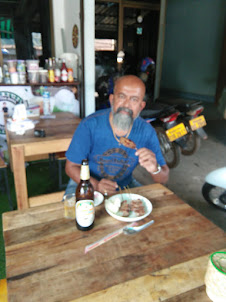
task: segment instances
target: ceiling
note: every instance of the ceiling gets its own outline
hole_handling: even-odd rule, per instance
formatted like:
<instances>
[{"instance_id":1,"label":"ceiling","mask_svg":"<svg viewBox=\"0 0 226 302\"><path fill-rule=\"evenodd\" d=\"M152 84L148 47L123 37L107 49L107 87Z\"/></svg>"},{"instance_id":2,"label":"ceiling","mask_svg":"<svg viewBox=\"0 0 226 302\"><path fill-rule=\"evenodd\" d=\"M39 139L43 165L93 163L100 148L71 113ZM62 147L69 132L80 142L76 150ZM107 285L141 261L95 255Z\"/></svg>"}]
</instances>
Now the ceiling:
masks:
<instances>
[{"instance_id":1,"label":"ceiling","mask_svg":"<svg viewBox=\"0 0 226 302\"><path fill-rule=\"evenodd\" d=\"M118 3L113 2L101 1L95 1L95 30L108 31L117 31L118 23L119 6ZM123 24L124 28L138 24L137 23L137 18L138 14L144 17L149 14L150 10L147 6L152 7L153 10L159 10L160 6L160 0L154 0L150 1L146 1L146 4L143 0L142 2L124 1L125 5L124 6L124 13ZM143 5L143 9L139 7Z\"/></svg>"},{"instance_id":2,"label":"ceiling","mask_svg":"<svg viewBox=\"0 0 226 302\"><path fill-rule=\"evenodd\" d=\"M23 14L29 0L0 0L0 17L9 18Z\"/></svg>"},{"instance_id":3,"label":"ceiling","mask_svg":"<svg viewBox=\"0 0 226 302\"><path fill-rule=\"evenodd\" d=\"M5 22L9 22L5 20L11 20L11 25L8 29L7 26L3 24L1 24L1 28L0 28L3 33L3 30L5 34L13 35L13 27L14 21L15 19L20 20L21 23L28 21L26 24L30 24L31 30L35 32L39 32L40 26L40 4L41 0L31 0L33 1L25 0L0 0L0 21L4 23Z\"/></svg>"}]
</instances>

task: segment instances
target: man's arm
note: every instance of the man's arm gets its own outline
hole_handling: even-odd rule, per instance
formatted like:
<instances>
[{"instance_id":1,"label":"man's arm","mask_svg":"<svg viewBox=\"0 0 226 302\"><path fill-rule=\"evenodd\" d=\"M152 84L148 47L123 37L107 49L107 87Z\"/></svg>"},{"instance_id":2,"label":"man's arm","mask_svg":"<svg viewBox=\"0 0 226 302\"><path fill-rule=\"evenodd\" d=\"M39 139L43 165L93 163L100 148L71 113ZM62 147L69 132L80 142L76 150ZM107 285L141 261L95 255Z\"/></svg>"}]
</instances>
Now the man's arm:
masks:
<instances>
[{"instance_id":1,"label":"man's arm","mask_svg":"<svg viewBox=\"0 0 226 302\"><path fill-rule=\"evenodd\" d=\"M104 194L107 193L110 195L115 193L118 186L117 183L110 180L104 178L99 181L93 177L90 177L90 180L94 188L94 190L98 191ZM80 181L80 165L79 165L68 160L66 160L66 164L65 169L66 174L77 183L81 182Z\"/></svg>"},{"instance_id":2,"label":"man's arm","mask_svg":"<svg viewBox=\"0 0 226 302\"><path fill-rule=\"evenodd\" d=\"M155 171L156 173L158 169L158 165L155 154L150 150L146 148L141 148L136 151L136 154L139 158L139 164L147 170L150 174L154 182L165 184L168 180L169 174L169 169L167 165L165 165L161 166L161 170L159 173L155 174Z\"/></svg>"},{"instance_id":3,"label":"man's arm","mask_svg":"<svg viewBox=\"0 0 226 302\"><path fill-rule=\"evenodd\" d=\"M154 174L150 173L154 182L158 183L162 183L163 184L167 183L169 176L169 169L167 165L163 165L162 167L161 165L161 170L158 174Z\"/></svg>"}]
</instances>

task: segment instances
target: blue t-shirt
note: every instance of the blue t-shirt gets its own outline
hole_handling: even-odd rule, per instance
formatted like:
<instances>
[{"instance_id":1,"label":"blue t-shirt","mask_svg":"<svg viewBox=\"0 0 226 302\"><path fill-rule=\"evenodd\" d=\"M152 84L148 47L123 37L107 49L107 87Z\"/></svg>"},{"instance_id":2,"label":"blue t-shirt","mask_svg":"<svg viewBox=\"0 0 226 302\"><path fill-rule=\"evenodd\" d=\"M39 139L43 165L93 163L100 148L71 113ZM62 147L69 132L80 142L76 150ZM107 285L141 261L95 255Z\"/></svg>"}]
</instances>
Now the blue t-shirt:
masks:
<instances>
[{"instance_id":1,"label":"blue t-shirt","mask_svg":"<svg viewBox=\"0 0 226 302\"><path fill-rule=\"evenodd\" d=\"M92 114L81 121L74 134L70 145L66 153L66 157L70 161L81 165L82 159L88 159L91 175L97 179L106 178L117 182L120 187L128 186L132 178L132 172L138 164L138 156L135 155L136 150L128 148L122 145L115 139L109 120L109 115L111 110L110 108L98 111ZM139 117L134 120L133 126L128 138L135 142L137 149L144 147L149 149L155 153L158 164L165 165L165 161L162 155L158 139L154 128L142 118Z\"/></svg>"}]
</instances>

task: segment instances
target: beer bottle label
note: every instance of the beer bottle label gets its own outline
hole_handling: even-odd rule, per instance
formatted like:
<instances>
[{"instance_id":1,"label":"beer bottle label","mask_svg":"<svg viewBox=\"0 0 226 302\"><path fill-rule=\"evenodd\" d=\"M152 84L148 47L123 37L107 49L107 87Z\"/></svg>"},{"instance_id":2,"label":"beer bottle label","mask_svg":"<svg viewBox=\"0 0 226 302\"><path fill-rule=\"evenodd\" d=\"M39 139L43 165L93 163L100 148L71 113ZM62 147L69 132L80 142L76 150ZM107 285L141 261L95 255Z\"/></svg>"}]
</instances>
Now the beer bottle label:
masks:
<instances>
[{"instance_id":1,"label":"beer bottle label","mask_svg":"<svg viewBox=\"0 0 226 302\"><path fill-rule=\"evenodd\" d=\"M84 166L82 164L81 168L80 177L81 180L86 180L90 179L90 172L89 167L88 165Z\"/></svg>"},{"instance_id":2,"label":"beer bottle label","mask_svg":"<svg viewBox=\"0 0 226 302\"><path fill-rule=\"evenodd\" d=\"M76 203L76 220L78 224L82 227L89 227L94 221L95 217L94 202L93 200L88 200L81 200Z\"/></svg>"}]
</instances>

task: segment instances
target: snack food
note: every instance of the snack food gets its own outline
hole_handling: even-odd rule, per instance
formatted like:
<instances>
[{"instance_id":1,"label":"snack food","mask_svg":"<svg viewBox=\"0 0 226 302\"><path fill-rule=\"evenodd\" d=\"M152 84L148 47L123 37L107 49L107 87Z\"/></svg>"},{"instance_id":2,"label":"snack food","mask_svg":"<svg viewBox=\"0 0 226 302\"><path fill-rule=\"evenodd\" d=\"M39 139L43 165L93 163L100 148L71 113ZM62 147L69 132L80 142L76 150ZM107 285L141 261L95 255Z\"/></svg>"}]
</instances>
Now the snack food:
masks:
<instances>
[{"instance_id":1,"label":"snack food","mask_svg":"<svg viewBox=\"0 0 226 302\"><path fill-rule=\"evenodd\" d=\"M136 144L131 140L125 137L120 137L120 143L124 146L132 149L136 149Z\"/></svg>"},{"instance_id":2,"label":"snack food","mask_svg":"<svg viewBox=\"0 0 226 302\"><path fill-rule=\"evenodd\" d=\"M136 216L141 216L145 214L145 208L143 202L139 199L135 199L137 200L126 201L128 200L123 200L120 207L118 211L121 212L123 217L127 217L131 215L133 212L135 215Z\"/></svg>"}]
</instances>

